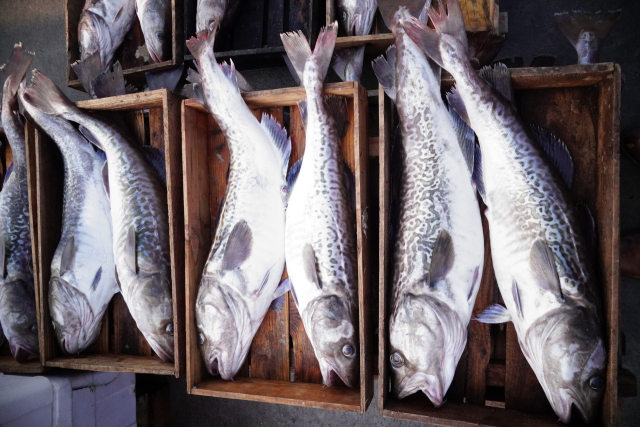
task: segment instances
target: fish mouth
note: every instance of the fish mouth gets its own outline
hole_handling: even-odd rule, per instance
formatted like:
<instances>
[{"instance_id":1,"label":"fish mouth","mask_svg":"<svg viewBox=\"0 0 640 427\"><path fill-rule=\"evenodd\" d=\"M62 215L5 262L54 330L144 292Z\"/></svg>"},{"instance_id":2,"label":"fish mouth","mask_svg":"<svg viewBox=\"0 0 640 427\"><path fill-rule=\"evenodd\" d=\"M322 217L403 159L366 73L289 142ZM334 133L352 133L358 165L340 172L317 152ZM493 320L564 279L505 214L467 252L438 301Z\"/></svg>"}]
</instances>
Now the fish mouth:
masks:
<instances>
[{"instance_id":1,"label":"fish mouth","mask_svg":"<svg viewBox=\"0 0 640 427\"><path fill-rule=\"evenodd\" d=\"M155 353L165 362L173 362L174 358L171 350L167 351L163 348L163 346L156 341L152 339L147 339L147 340L149 344L152 348Z\"/></svg>"},{"instance_id":2,"label":"fish mouth","mask_svg":"<svg viewBox=\"0 0 640 427\"><path fill-rule=\"evenodd\" d=\"M422 373L415 373L404 387L401 392L397 394L397 399L402 399L420 390L426 395L436 408L440 407L445 403L444 394L444 390L439 380L433 375Z\"/></svg>"},{"instance_id":3,"label":"fish mouth","mask_svg":"<svg viewBox=\"0 0 640 427\"><path fill-rule=\"evenodd\" d=\"M570 389L559 389L559 404L553 404L555 412L563 423L567 424L571 421L573 408L577 409L580 414L585 421L585 422L589 423L591 418L579 400Z\"/></svg>"},{"instance_id":4,"label":"fish mouth","mask_svg":"<svg viewBox=\"0 0 640 427\"><path fill-rule=\"evenodd\" d=\"M331 361L326 358L322 358L320 364L323 378L325 386L333 386L338 378L349 388L353 388L353 384L344 376L340 372Z\"/></svg>"},{"instance_id":5,"label":"fish mouth","mask_svg":"<svg viewBox=\"0 0 640 427\"><path fill-rule=\"evenodd\" d=\"M147 49L150 55L154 62L158 63L163 62L157 54L154 48L149 45L148 44L148 49Z\"/></svg>"},{"instance_id":6,"label":"fish mouth","mask_svg":"<svg viewBox=\"0 0 640 427\"><path fill-rule=\"evenodd\" d=\"M10 349L13 357L17 361L21 363L26 362L30 355L37 356L36 352L31 349L27 342L23 339L19 337L14 337L9 340Z\"/></svg>"}]
</instances>

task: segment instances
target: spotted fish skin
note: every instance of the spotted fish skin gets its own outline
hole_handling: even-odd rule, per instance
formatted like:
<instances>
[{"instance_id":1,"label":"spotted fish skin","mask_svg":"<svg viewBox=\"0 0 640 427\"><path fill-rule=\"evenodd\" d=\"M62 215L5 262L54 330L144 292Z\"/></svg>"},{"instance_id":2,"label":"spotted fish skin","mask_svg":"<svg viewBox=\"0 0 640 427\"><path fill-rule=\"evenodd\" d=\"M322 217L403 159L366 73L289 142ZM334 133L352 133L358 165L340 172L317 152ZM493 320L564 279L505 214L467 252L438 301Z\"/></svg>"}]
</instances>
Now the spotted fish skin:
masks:
<instances>
[{"instance_id":1,"label":"spotted fish skin","mask_svg":"<svg viewBox=\"0 0 640 427\"><path fill-rule=\"evenodd\" d=\"M394 244L393 275L389 323L391 392L399 399L420 391L424 392L437 408L442 405L466 343L467 331L479 286L484 262L484 240L480 214L468 164L462 151L450 113L441 98L439 68L432 65L422 51L397 24L400 19L409 19L419 8L417 3L415 10L386 8L392 15L386 18L395 36L396 48L388 51L389 68L395 66L395 87L389 88L397 106L402 137L400 148L402 162L391 166L399 169L398 214ZM373 70L382 77L380 62L385 59L377 59ZM445 263L442 257L446 252L451 260ZM473 139L468 142L473 147Z\"/></svg>"},{"instance_id":2,"label":"spotted fish skin","mask_svg":"<svg viewBox=\"0 0 640 427\"><path fill-rule=\"evenodd\" d=\"M482 155L482 169L494 271L506 308L493 307L478 318L491 323L513 321L521 348L557 414L564 423L570 422L572 406L576 406L587 421L593 418L604 391L604 371L606 364L606 353L602 339L600 306L592 263L575 208L567 186L521 120L511 102L512 94L509 71L504 65L483 71L502 93L498 93L474 71L467 56L466 39L460 6L456 0L447 0L447 13L429 12L437 31L431 30L417 21L405 21L404 27L414 41L453 75L456 81L457 93L451 98L454 104L462 107L479 139ZM439 10L444 11L444 4L440 3Z\"/></svg>"},{"instance_id":3,"label":"spotted fish skin","mask_svg":"<svg viewBox=\"0 0 640 427\"><path fill-rule=\"evenodd\" d=\"M19 116L17 91L34 56L17 44L14 48L9 62L4 67L5 78L3 87L1 116L3 127L13 155L13 163L0 193L0 243L2 247L0 263L0 322L14 358L21 363L31 355L37 356L39 351L37 329L37 322L32 263L32 254L28 194L26 150L24 128Z\"/></svg>"},{"instance_id":4,"label":"spotted fish skin","mask_svg":"<svg viewBox=\"0 0 640 427\"><path fill-rule=\"evenodd\" d=\"M48 77L34 70L33 84L26 89L23 100L44 113L57 116L78 123L84 135L106 153L108 169L102 173L110 199L113 233L113 251L117 278L123 298L136 324L156 354L164 361L170 361L174 359L173 314L167 192L158 173L152 166L136 143L113 124L91 116L78 108L64 95Z\"/></svg>"},{"instance_id":5,"label":"spotted fish skin","mask_svg":"<svg viewBox=\"0 0 640 427\"><path fill-rule=\"evenodd\" d=\"M102 178L102 170L105 160L95 151L93 147L69 122L64 119L42 113L23 99L27 84L23 81L19 91L23 106L29 115L56 143L63 156L65 176L61 239L52 259L49 289L49 308L60 347L66 354L80 354L96 340L102 327L102 319L112 296L118 292L113 256L111 212Z\"/></svg>"},{"instance_id":6,"label":"spotted fish skin","mask_svg":"<svg viewBox=\"0 0 640 427\"><path fill-rule=\"evenodd\" d=\"M202 275L195 306L198 335L202 357L210 374L219 375L226 380L231 380L241 367L250 348L251 342L274 299L283 299L283 285L279 286L285 263L284 241L286 184L285 177L291 146L285 130L270 115L264 114L260 123L241 97L233 64L217 64L213 49L218 21L209 25L209 30L188 41L187 45L198 62L201 78L201 101L212 115L224 135L229 149L230 161L225 196L220 209L213 244Z\"/></svg>"}]
</instances>

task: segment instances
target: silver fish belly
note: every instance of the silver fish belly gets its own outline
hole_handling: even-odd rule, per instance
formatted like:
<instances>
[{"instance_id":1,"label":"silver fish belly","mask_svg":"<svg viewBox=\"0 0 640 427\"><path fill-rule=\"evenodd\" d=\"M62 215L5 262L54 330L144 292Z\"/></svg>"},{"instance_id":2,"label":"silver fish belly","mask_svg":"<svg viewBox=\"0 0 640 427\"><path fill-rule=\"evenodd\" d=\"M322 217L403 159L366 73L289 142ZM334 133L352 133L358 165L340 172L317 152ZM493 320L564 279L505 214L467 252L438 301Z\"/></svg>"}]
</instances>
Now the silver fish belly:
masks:
<instances>
[{"instance_id":1,"label":"silver fish belly","mask_svg":"<svg viewBox=\"0 0 640 427\"><path fill-rule=\"evenodd\" d=\"M81 60L99 50L103 71L108 70L113 60L114 53L122 43L125 36L131 28L135 20L135 4L133 0L86 0L78 25L78 38Z\"/></svg>"},{"instance_id":2,"label":"silver fish belly","mask_svg":"<svg viewBox=\"0 0 640 427\"><path fill-rule=\"evenodd\" d=\"M441 99L439 69L436 75L425 55L400 27L393 26L398 50L395 55L396 101L402 133L402 164L391 167L401 167L398 215L395 235L389 330L392 391L396 397L402 398L422 390L437 408L442 405L466 343L466 334L482 275L484 260L484 240L480 214L467 160L462 150L449 112ZM408 12L402 11L396 17L410 17ZM473 151L473 133L467 142Z\"/></svg>"},{"instance_id":3,"label":"silver fish belly","mask_svg":"<svg viewBox=\"0 0 640 427\"><path fill-rule=\"evenodd\" d=\"M23 50L20 45L15 45L9 62L4 69L5 77L2 99L2 122L5 134L12 150L13 160L11 171L7 173L0 196L0 321L5 336L9 343L13 357L20 362L26 361L30 355L37 356L39 351L37 329L37 322L32 261L27 174L27 162L24 129L18 114L17 90L32 60L32 56Z\"/></svg>"},{"instance_id":4,"label":"silver fish belly","mask_svg":"<svg viewBox=\"0 0 640 427\"><path fill-rule=\"evenodd\" d=\"M335 24L324 29L318 39L315 50L310 56L303 58L295 47L307 42L299 32L281 35L287 53L306 89L306 133L305 152L288 200L285 242L287 269L295 302L319 363L325 384L333 385L336 374L348 387L356 387L359 373L357 243L355 209L355 196L347 181L354 179L343 158L337 126L329 104L324 99L322 85L334 45L337 28ZM332 101L337 116L346 116L345 100L337 98Z\"/></svg>"},{"instance_id":5,"label":"silver fish belly","mask_svg":"<svg viewBox=\"0 0 640 427\"><path fill-rule=\"evenodd\" d=\"M284 129L271 117L264 115L259 123L240 95L233 65L217 64L214 56L215 24L212 30L188 41L187 45L199 64L203 102L223 132L230 152L230 162L226 193L218 215L218 224L210 253L202 275L195 307L199 343L204 363L211 375L219 375L226 380L232 379L242 365L255 335L274 298L283 298L279 285L284 268L285 177L290 151L290 142Z\"/></svg>"},{"instance_id":6,"label":"silver fish belly","mask_svg":"<svg viewBox=\"0 0 640 427\"><path fill-rule=\"evenodd\" d=\"M111 213L102 178L102 168L105 162L82 135L67 120L42 113L23 100L24 108L41 129L51 136L62 152L65 168L62 236L52 259L49 289L49 307L58 341L63 351L68 354L78 354L91 345L99 335L102 325L102 318L113 295L118 292L113 255ZM22 97L25 88L23 83L20 92Z\"/></svg>"}]
</instances>

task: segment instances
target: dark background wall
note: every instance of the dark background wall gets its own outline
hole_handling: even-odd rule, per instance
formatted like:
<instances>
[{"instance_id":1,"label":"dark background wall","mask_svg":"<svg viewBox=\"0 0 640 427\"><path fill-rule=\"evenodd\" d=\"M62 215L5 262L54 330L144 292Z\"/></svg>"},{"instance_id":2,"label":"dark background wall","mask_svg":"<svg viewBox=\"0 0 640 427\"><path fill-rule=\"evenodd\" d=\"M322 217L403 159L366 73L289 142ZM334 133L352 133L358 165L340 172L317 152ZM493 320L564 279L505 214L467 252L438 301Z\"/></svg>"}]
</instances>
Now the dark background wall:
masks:
<instances>
[{"instance_id":1,"label":"dark background wall","mask_svg":"<svg viewBox=\"0 0 640 427\"><path fill-rule=\"evenodd\" d=\"M623 71L621 129L622 133L640 125L640 0L500 0L500 12L508 12L508 35L499 57L523 56L526 64L536 54L550 54L558 56L557 65L575 64L577 56L573 48L556 27L553 17L554 12L576 9L591 11L622 8L623 14L609 36L601 45L600 58L601 62L618 62ZM184 379L167 378L153 378L171 385L171 410L173 425L258 426L330 426L334 427L355 426L416 426L420 424L380 418L377 413L376 398L365 415L258 403L188 396ZM21 41L26 48L37 53L32 65L48 75L74 100L87 99L86 94L65 87L66 62L64 0L0 0L0 62L7 60L14 43ZM640 281L623 279L621 285L621 308L622 324L626 337L626 355L622 356L623 366L640 376L640 298ZM640 229L640 187L640 168L623 155L621 161L621 227L623 233ZM285 67L275 69L247 71L243 73L255 89L268 89L295 85ZM640 426L640 401L635 398L625 400L622 405L623 410L622 427ZM374 89L375 78L369 74L362 77L368 89ZM365 67L365 73L370 73L370 67Z\"/></svg>"}]
</instances>

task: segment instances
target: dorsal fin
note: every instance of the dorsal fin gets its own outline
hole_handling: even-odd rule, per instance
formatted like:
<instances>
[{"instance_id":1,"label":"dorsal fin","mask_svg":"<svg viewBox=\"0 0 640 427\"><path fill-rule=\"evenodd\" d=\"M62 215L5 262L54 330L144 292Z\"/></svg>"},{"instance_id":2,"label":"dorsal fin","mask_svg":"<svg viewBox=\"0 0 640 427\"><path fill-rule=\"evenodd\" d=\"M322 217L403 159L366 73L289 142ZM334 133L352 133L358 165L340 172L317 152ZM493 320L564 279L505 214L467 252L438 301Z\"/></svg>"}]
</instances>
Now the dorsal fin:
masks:
<instances>
[{"instance_id":1,"label":"dorsal fin","mask_svg":"<svg viewBox=\"0 0 640 427\"><path fill-rule=\"evenodd\" d=\"M535 281L540 287L556 295L559 300L564 300L560 281L555 262L555 256L549 247L546 241L538 238L533 244L530 254L530 268Z\"/></svg>"},{"instance_id":2,"label":"dorsal fin","mask_svg":"<svg viewBox=\"0 0 640 427\"><path fill-rule=\"evenodd\" d=\"M393 30L396 24L398 10L402 7L406 8L411 16L419 17L423 11L429 9L431 4L431 0L405 0L378 0L378 8L386 26L390 29Z\"/></svg>"},{"instance_id":3,"label":"dorsal fin","mask_svg":"<svg viewBox=\"0 0 640 427\"><path fill-rule=\"evenodd\" d=\"M286 176L291 150L291 139L288 137L286 129L279 124L273 117L266 113L263 113L261 121L261 125L267 134L275 149L282 163L282 174L283 180Z\"/></svg>"},{"instance_id":4,"label":"dorsal fin","mask_svg":"<svg viewBox=\"0 0 640 427\"><path fill-rule=\"evenodd\" d=\"M513 87L512 87L510 71L504 64L498 63L491 67L484 67L480 70L479 74L489 85L506 98L509 102L514 103Z\"/></svg>"},{"instance_id":5,"label":"dorsal fin","mask_svg":"<svg viewBox=\"0 0 640 427\"><path fill-rule=\"evenodd\" d=\"M120 62L118 61L113 64L111 71L107 70L107 71L95 77L91 82L93 94L98 98L103 98L107 97L125 95L126 93L126 83L124 79L123 71Z\"/></svg>"},{"instance_id":6,"label":"dorsal fin","mask_svg":"<svg viewBox=\"0 0 640 427\"><path fill-rule=\"evenodd\" d=\"M451 110L455 111L460 118L470 127L470 121L466 107L458 90L455 86L446 94L447 101L450 109Z\"/></svg>"},{"instance_id":7,"label":"dorsal fin","mask_svg":"<svg viewBox=\"0 0 640 427\"><path fill-rule=\"evenodd\" d=\"M324 99L325 104L331 117L333 118L339 138L343 138L345 134L348 122L347 107L347 103L345 97L333 96L326 96Z\"/></svg>"},{"instance_id":8,"label":"dorsal fin","mask_svg":"<svg viewBox=\"0 0 640 427\"><path fill-rule=\"evenodd\" d=\"M252 232L245 220L240 220L233 228L228 238L222 262L222 271L234 270L241 266L249 257L251 255L252 249L253 237Z\"/></svg>"},{"instance_id":9,"label":"dorsal fin","mask_svg":"<svg viewBox=\"0 0 640 427\"><path fill-rule=\"evenodd\" d=\"M23 49L22 44L20 43L14 45L9 61L7 64L1 67L4 73L4 89L6 93L3 93L3 96L9 96L14 97L17 92L19 87L25 76L34 56L34 54Z\"/></svg>"},{"instance_id":10,"label":"dorsal fin","mask_svg":"<svg viewBox=\"0 0 640 427\"><path fill-rule=\"evenodd\" d=\"M533 134L540 146L547 155L556 169L558 171L569 188L572 188L572 184L574 172L574 167L571 155L566 145L558 138L554 135L545 131L540 126L531 125L530 127Z\"/></svg>"},{"instance_id":11,"label":"dorsal fin","mask_svg":"<svg viewBox=\"0 0 640 427\"><path fill-rule=\"evenodd\" d=\"M386 59L383 54L372 61L372 66L374 73L385 92L395 103L396 99L396 45L391 45L386 52Z\"/></svg>"},{"instance_id":12,"label":"dorsal fin","mask_svg":"<svg viewBox=\"0 0 640 427\"><path fill-rule=\"evenodd\" d=\"M13 171L13 162L11 162L8 167L4 177L3 183L6 183L10 177Z\"/></svg>"}]
</instances>

